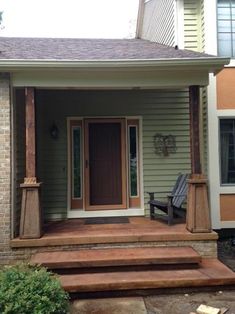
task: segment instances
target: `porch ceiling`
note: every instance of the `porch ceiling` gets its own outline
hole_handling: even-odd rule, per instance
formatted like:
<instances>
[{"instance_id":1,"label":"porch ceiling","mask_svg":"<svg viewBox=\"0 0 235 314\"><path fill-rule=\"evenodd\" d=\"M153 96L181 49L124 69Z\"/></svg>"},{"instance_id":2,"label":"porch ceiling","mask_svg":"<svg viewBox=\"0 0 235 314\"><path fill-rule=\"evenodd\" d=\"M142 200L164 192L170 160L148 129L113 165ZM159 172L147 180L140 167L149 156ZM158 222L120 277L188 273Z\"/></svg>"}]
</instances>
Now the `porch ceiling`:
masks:
<instances>
[{"instance_id":1,"label":"porch ceiling","mask_svg":"<svg viewBox=\"0 0 235 314\"><path fill-rule=\"evenodd\" d=\"M192 85L198 85L203 86L208 85L208 77L209 73L216 73L222 69L224 65L229 63L229 58L221 58L209 55L191 51L181 50L144 40L136 39L129 40L63 39L41 38L1 38L0 49L0 72L11 72L13 86L29 86L55 88L118 88L122 89L129 88L159 88L186 87Z\"/></svg>"}]
</instances>

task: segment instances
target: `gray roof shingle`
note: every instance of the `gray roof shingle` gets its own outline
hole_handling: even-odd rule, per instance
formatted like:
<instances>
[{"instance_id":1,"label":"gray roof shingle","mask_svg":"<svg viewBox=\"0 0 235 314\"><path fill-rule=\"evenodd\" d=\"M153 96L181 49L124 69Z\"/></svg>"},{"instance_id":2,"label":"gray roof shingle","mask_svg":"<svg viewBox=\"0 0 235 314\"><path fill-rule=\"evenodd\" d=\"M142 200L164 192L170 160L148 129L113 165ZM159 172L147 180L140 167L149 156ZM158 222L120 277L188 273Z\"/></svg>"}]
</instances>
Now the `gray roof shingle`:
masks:
<instances>
[{"instance_id":1,"label":"gray roof shingle","mask_svg":"<svg viewBox=\"0 0 235 314\"><path fill-rule=\"evenodd\" d=\"M137 39L81 39L59 38L26 38L0 37L0 60L12 59L17 60L69 60L73 61L96 60L122 60L169 59L198 59L216 57L187 50L178 50L174 48L145 40Z\"/></svg>"}]
</instances>

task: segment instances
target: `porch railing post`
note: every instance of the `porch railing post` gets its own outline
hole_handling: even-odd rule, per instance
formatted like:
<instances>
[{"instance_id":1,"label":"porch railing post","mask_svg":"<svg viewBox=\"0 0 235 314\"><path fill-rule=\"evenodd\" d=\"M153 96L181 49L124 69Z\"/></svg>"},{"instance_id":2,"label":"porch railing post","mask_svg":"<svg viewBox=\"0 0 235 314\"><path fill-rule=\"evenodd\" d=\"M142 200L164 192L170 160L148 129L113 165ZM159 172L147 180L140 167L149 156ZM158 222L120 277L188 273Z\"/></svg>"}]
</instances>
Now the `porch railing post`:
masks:
<instances>
[{"instance_id":1,"label":"porch railing post","mask_svg":"<svg viewBox=\"0 0 235 314\"><path fill-rule=\"evenodd\" d=\"M191 163L191 176L188 183L189 185L188 189L187 208L187 213L186 226L189 231L194 233L199 232L211 232L210 212L209 207L208 197L207 190L207 181L206 177L202 172L201 168L200 147L200 128L199 124L200 116L200 86L189 86L189 101L190 123L190 141Z\"/></svg>"},{"instance_id":2,"label":"porch railing post","mask_svg":"<svg viewBox=\"0 0 235 314\"><path fill-rule=\"evenodd\" d=\"M41 216L40 195L40 189L41 183L37 182L36 173L36 143L35 120L35 97L34 88L28 86L25 90L25 117L26 147L26 176L24 179L24 183L21 184L22 192L21 216L20 223L20 238L37 238L41 237L42 233L42 220Z\"/></svg>"}]
</instances>

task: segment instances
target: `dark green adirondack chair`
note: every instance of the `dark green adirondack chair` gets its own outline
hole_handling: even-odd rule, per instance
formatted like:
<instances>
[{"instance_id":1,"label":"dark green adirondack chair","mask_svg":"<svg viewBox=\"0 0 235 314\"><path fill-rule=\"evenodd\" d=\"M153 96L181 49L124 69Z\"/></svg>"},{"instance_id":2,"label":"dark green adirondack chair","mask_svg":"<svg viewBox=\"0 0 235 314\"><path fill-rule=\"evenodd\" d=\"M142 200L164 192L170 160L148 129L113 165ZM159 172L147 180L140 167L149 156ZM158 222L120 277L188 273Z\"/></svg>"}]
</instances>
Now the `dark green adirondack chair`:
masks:
<instances>
[{"instance_id":1,"label":"dark green adirondack chair","mask_svg":"<svg viewBox=\"0 0 235 314\"><path fill-rule=\"evenodd\" d=\"M162 219L168 222L168 226L176 222L185 220L186 214L186 209L182 208L182 206L187 196L188 186L187 180L190 176L187 174L180 174L177 179L174 187L170 195L167 196L167 201L165 202L159 201L155 199L154 192L149 192L150 199L148 203L149 203L150 207L150 216L152 220L157 218ZM156 209L160 210L163 213L156 212Z\"/></svg>"}]
</instances>

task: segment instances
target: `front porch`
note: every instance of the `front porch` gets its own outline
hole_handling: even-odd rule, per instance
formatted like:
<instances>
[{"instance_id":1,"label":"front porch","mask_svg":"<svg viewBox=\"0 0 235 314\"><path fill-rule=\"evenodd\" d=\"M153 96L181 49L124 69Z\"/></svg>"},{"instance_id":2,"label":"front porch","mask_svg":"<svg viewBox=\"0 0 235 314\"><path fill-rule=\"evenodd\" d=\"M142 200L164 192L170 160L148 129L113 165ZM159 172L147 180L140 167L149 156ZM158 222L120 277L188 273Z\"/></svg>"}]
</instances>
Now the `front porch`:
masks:
<instances>
[{"instance_id":1,"label":"front porch","mask_svg":"<svg viewBox=\"0 0 235 314\"><path fill-rule=\"evenodd\" d=\"M137 243L146 244L160 243L166 246L176 243L194 245L201 241L207 241L215 245L216 235L211 231L210 214L207 193L207 180L205 174L204 150L206 141L204 132L206 120L203 114L206 104L202 102L202 88L208 84L208 75L221 69L226 60L218 60L214 57L182 51L182 55L175 49L140 41L136 42L145 50L149 60L144 59L136 60L134 41L129 41L126 48L131 57L105 60L99 55L100 60L80 60L70 63L58 63L54 61L38 71L44 61L30 65L22 72L14 73L12 82L13 90L14 170L13 185L12 247L40 247L46 249L60 246L123 244ZM163 200L172 189L179 173L190 174L187 204L187 214L186 225L176 225L170 228L160 222L149 220L148 192L157 192L158 199ZM95 225L87 226L81 217L131 216L128 224ZM172 151L164 146L161 150L157 149L156 138L165 139L172 139L175 144ZM156 60L151 53L150 47L156 54ZM78 41L73 44L78 48ZM88 42L81 42L86 46ZM214 249L212 256L216 254Z\"/></svg>"}]
</instances>

